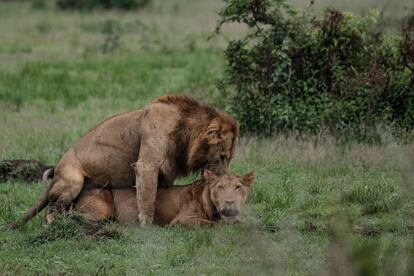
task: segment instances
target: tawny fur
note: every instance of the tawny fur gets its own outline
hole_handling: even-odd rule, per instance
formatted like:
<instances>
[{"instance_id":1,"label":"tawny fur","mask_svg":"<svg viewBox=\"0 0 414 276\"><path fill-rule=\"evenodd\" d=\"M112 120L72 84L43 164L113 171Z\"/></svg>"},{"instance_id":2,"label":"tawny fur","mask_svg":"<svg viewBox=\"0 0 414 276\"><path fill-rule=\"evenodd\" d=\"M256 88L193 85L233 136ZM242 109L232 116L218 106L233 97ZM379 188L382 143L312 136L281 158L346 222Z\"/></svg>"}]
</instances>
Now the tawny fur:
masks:
<instances>
[{"instance_id":1,"label":"tawny fur","mask_svg":"<svg viewBox=\"0 0 414 276\"><path fill-rule=\"evenodd\" d=\"M231 116L208 105L200 103L185 96L170 95L161 97L144 108L111 117L96 126L78 141L65 153L55 169L53 179L50 187L43 196L32 208L27 211L20 221L15 222L11 227L15 227L21 222L26 221L50 203L55 209L64 210L77 198L83 187L85 178L89 178L102 187L119 188L136 186L137 205L139 206L139 220L144 225L152 223L155 210L155 202L157 186L171 186L176 178L207 168L218 174L225 173L229 163L234 154L234 150L239 131L239 125Z\"/></svg>"},{"instance_id":2,"label":"tawny fur","mask_svg":"<svg viewBox=\"0 0 414 276\"><path fill-rule=\"evenodd\" d=\"M220 221L229 222L233 222L237 220L238 214L245 203L248 191L254 179L254 173L252 172L242 176L228 175L216 176L211 171L206 170L203 178L189 185L182 186L160 187L157 192L154 221L159 225L175 225L177 224L191 226L192 225L213 225ZM109 190L96 188L94 183L89 182L86 186L86 190L82 191L78 199L74 205L74 210L84 214L88 219L93 220L114 219L121 223L138 223L139 208L135 200L135 188L130 188Z\"/></svg>"}]
</instances>

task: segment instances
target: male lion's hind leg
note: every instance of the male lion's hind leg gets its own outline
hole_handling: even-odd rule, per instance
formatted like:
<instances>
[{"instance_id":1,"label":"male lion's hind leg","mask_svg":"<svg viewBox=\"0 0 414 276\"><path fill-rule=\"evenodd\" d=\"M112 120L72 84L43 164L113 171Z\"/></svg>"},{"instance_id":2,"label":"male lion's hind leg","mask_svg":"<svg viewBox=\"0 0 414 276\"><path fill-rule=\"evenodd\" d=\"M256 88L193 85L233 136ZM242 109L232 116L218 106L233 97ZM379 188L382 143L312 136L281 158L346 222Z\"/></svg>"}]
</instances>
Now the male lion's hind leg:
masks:
<instances>
[{"instance_id":1,"label":"male lion's hind leg","mask_svg":"<svg viewBox=\"0 0 414 276\"><path fill-rule=\"evenodd\" d=\"M46 208L45 213L45 220L47 224L51 224L55 219L56 214L57 210L54 207L50 206Z\"/></svg>"},{"instance_id":2,"label":"male lion's hind leg","mask_svg":"<svg viewBox=\"0 0 414 276\"><path fill-rule=\"evenodd\" d=\"M71 151L66 153L57 167L56 166L54 177L52 181L52 186L49 193L49 202L58 210L64 211L70 206L80 193L83 187L86 174L83 169L76 157L75 153Z\"/></svg>"},{"instance_id":3,"label":"male lion's hind leg","mask_svg":"<svg viewBox=\"0 0 414 276\"><path fill-rule=\"evenodd\" d=\"M76 175L75 172L72 176L58 179L54 182L52 187L49 193L49 200L52 206L61 211L65 211L70 205L77 197L81 191L83 186L84 181L84 177L81 173Z\"/></svg>"},{"instance_id":4,"label":"male lion's hind leg","mask_svg":"<svg viewBox=\"0 0 414 276\"><path fill-rule=\"evenodd\" d=\"M58 213L64 214L68 212L67 208L64 210L60 210L55 207L56 206L47 205L45 209L45 220L47 224L50 224L55 220ZM44 184L46 190L50 190L52 186L52 180L54 175L54 171L51 169L49 169L44 172L43 176L43 180Z\"/></svg>"}]
</instances>

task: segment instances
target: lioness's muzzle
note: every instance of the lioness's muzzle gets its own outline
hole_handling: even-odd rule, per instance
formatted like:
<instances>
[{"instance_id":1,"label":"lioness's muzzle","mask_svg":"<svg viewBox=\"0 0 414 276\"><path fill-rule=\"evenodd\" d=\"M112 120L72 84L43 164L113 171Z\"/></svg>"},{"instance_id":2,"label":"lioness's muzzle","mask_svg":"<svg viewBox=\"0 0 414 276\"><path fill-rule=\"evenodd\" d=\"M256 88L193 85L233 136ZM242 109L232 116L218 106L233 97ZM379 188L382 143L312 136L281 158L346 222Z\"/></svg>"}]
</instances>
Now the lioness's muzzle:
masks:
<instances>
[{"instance_id":1,"label":"lioness's muzzle","mask_svg":"<svg viewBox=\"0 0 414 276\"><path fill-rule=\"evenodd\" d=\"M239 213L239 211L235 209L225 208L220 211L221 215L228 217L234 217L238 215Z\"/></svg>"}]
</instances>

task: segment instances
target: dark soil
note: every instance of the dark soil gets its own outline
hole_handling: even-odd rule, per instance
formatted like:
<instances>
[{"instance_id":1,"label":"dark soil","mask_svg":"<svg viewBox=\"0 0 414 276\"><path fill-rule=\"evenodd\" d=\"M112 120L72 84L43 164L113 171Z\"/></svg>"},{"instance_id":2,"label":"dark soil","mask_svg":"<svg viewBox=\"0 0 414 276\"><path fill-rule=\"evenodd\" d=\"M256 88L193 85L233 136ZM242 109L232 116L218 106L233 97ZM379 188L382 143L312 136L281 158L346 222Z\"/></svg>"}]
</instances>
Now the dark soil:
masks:
<instances>
[{"instance_id":1,"label":"dark soil","mask_svg":"<svg viewBox=\"0 0 414 276\"><path fill-rule=\"evenodd\" d=\"M44 164L37 160L2 160L0 163L0 182L5 182L9 180L20 180L29 183L40 181L42 178L43 172L48 169L54 166L49 166Z\"/></svg>"}]
</instances>

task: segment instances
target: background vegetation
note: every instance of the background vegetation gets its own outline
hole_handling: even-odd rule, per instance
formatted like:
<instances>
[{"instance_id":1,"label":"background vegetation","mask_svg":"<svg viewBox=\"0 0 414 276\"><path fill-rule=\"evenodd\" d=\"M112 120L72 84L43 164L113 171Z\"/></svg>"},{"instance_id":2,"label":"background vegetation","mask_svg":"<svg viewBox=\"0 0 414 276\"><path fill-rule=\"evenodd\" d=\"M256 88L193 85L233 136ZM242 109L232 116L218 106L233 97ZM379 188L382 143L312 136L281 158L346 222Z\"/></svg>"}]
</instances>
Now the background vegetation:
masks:
<instances>
[{"instance_id":1,"label":"background vegetation","mask_svg":"<svg viewBox=\"0 0 414 276\"><path fill-rule=\"evenodd\" d=\"M85 11L83 10L90 10L99 8L102 9L113 9L130 10L134 10L142 8L146 6L151 0L56 0L56 7L62 10L68 10L68 9ZM41 6L42 0L38 0L37 7ZM46 5L46 1L43 0L44 5Z\"/></svg>"},{"instance_id":2,"label":"background vegetation","mask_svg":"<svg viewBox=\"0 0 414 276\"><path fill-rule=\"evenodd\" d=\"M0 234L0 274L177 274L221 274L300 275L319 274L411 275L414 270L413 221L414 148L412 143L400 143L385 131L380 133L381 144L371 145L356 143L339 144L328 136L321 135L316 138L298 139L288 136L268 138L243 137L230 170L238 174L255 169L257 177L241 224L191 230L179 228L142 228L111 225L102 233L87 234L79 228L77 218L63 219L51 227L46 227L40 215L19 231L2 230ZM55 164L68 147L97 122L113 114L142 107L155 97L170 92L188 94L224 107L228 104L216 87L216 80L225 77L226 60L224 53L229 41L245 37L247 28L239 24L224 26L224 35L207 40L219 19L217 12L225 6L222 1L168 0L154 0L142 9L131 12L95 10L90 12L58 11L52 4L34 9L32 2L0 2L0 159L37 159L48 164ZM0 183L0 225L6 224L22 213L43 191L43 183L27 185L20 181ZM335 5L358 14L368 14L370 9L384 6L387 1L330 1L316 1L314 14L323 14L323 7ZM388 33L398 30L398 23L412 4L409 0L391 4L383 13ZM294 1L295 6L308 6L306 1ZM189 183L195 176L178 182Z\"/></svg>"},{"instance_id":3,"label":"background vegetation","mask_svg":"<svg viewBox=\"0 0 414 276\"><path fill-rule=\"evenodd\" d=\"M412 110L414 106L414 13L402 20L399 31L385 34L379 10L371 12L370 16L360 17L328 8L322 15L316 16L311 13L313 4L306 11L297 12L284 0L262 0L258 1L228 0L225 8L220 12L221 18L220 24L237 22L246 25L249 31L243 38L230 41L226 51L227 65L224 77L220 84L222 95L228 99L228 108L239 118L243 131L257 134L272 135L276 132L296 131L315 135L325 130L330 134L340 137L351 136L362 139L372 138L378 126L388 126L396 130L412 132L414 125Z\"/></svg>"}]
</instances>

